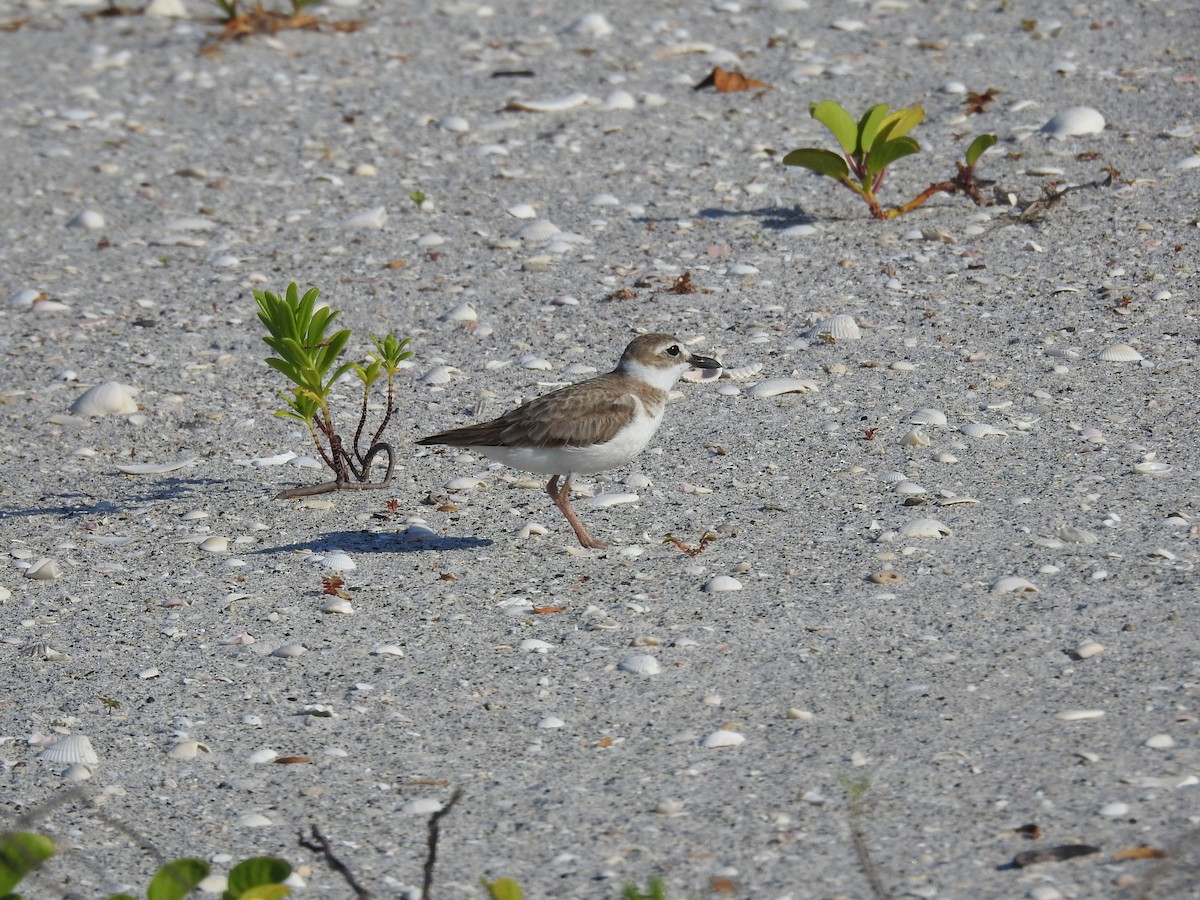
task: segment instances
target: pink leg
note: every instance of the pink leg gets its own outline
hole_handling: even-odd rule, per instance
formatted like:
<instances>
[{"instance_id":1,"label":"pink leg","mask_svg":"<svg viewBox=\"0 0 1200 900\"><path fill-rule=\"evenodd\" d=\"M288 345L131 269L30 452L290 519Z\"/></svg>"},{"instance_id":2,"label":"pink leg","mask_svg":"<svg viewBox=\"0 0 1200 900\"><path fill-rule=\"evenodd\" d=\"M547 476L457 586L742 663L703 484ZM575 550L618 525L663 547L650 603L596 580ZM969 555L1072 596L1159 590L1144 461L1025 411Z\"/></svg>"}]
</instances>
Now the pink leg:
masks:
<instances>
[{"instance_id":1,"label":"pink leg","mask_svg":"<svg viewBox=\"0 0 1200 900\"><path fill-rule=\"evenodd\" d=\"M560 490L557 486L560 476L555 474L550 479L546 487L546 491L573 529L581 545L586 548L597 549L603 549L607 547L605 543L592 538L574 511L570 503L569 494L570 485L568 476Z\"/></svg>"}]
</instances>

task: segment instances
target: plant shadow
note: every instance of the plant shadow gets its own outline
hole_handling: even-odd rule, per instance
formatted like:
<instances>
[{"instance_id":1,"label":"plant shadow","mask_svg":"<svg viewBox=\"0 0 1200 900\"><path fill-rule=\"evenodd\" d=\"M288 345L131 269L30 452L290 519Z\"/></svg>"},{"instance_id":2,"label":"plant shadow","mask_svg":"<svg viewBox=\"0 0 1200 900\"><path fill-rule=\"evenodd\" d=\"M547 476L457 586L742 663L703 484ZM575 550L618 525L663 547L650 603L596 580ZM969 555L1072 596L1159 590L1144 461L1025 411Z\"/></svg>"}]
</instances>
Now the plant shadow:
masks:
<instances>
[{"instance_id":1,"label":"plant shadow","mask_svg":"<svg viewBox=\"0 0 1200 900\"><path fill-rule=\"evenodd\" d=\"M361 531L333 531L309 540L288 544L259 547L252 552L257 555L303 551L320 552L329 552L336 549L351 553L412 553L434 551L464 551L477 550L492 546L494 541L482 538L459 536L441 535L421 529L413 532L403 531L376 533Z\"/></svg>"}]
</instances>

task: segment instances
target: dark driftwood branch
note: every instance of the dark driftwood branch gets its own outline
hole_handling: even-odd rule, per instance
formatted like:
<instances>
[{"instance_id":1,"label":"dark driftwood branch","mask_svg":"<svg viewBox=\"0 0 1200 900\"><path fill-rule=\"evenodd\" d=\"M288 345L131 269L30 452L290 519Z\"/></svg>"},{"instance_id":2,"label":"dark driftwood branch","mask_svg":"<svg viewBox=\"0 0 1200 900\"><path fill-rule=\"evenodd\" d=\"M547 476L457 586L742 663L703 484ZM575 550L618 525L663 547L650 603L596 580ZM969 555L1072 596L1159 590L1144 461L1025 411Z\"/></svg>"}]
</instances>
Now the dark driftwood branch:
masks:
<instances>
[{"instance_id":1,"label":"dark driftwood branch","mask_svg":"<svg viewBox=\"0 0 1200 900\"><path fill-rule=\"evenodd\" d=\"M421 896L423 900L431 900L431 891L439 837L440 820L448 814L461 797L462 792L461 788L457 788L443 808L431 816L428 827L427 854L424 869L423 883Z\"/></svg>"},{"instance_id":2,"label":"dark driftwood branch","mask_svg":"<svg viewBox=\"0 0 1200 900\"><path fill-rule=\"evenodd\" d=\"M303 832L298 833L300 846L322 855L327 865L334 871L341 875L356 896L362 900L368 900L373 896L370 891L360 885L347 865L334 854L327 838L321 833L316 825L311 825L311 831L314 841L310 842L304 838Z\"/></svg>"},{"instance_id":3,"label":"dark driftwood branch","mask_svg":"<svg viewBox=\"0 0 1200 900\"><path fill-rule=\"evenodd\" d=\"M335 480L319 484L286 489L276 494L274 499L293 499L342 490L379 490L388 487L394 471L395 455L392 446L385 442L378 442L371 447L365 456L361 473L354 472L359 481L351 481L344 476L344 470L338 473L339 477ZM375 456L381 452L387 455L387 469L381 482L366 481Z\"/></svg>"}]
</instances>

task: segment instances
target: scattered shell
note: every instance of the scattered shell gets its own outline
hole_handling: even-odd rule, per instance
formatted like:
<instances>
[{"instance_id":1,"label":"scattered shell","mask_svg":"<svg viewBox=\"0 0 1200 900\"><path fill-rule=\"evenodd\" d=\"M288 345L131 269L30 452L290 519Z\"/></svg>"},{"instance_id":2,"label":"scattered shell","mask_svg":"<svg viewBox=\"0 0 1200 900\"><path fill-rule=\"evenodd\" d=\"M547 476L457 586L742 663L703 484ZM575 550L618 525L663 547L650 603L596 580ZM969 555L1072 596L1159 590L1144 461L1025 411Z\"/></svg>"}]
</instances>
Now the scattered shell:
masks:
<instances>
[{"instance_id":1,"label":"scattered shell","mask_svg":"<svg viewBox=\"0 0 1200 900\"><path fill-rule=\"evenodd\" d=\"M247 759L249 763L255 765L273 762L279 755L277 751L269 748L265 748L251 754Z\"/></svg>"},{"instance_id":2,"label":"scattered shell","mask_svg":"<svg viewBox=\"0 0 1200 900\"><path fill-rule=\"evenodd\" d=\"M907 418L910 423L918 425L943 426L947 425L947 419L946 415L943 411L933 408L921 408L911 412Z\"/></svg>"},{"instance_id":3,"label":"scattered shell","mask_svg":"<svg viewBox=\"0 0 1200 900\"><path fill-rule=\"evenodd\" d=\"M61 568L55 560L47 558L40 558L24 570L24 577L35 580L53 580L61 577L62 573Z\"/></svg>"},{"instance_id":4,"label":"scattered shell","mask_svg":"<svg viewBox=\"0 0 1200 900\"><path fill-rule=\"evenodd\" d=\"M93 210L83 210L75 215L66 223L68 227L72 227L81 228L89 230L96 230L104 228L106 224L105 218L100 212Z\"/></svg>"},{"instance_id":5,"label":"scattered shell","mask_svg":"<svg viewBox=\"0 0 1200 900\"><path fill-rule=\"evenodd\" d=\"M892 491L903 496L915 496L928 493L926 488L916 483L909 481L901 481L893 484Z\"/></svg>"},{"instance_id":6,"label":"scattered shell","mask_svg":"<svg viewBox=\"0 0 1200 900\"><path fill-rule=\"evenodd\" d=\"M323 555L311 557L308 560L334 571L350 571L356 569L357 565L350 555L342 551L334 551Z\"/></svg>"},{"instance_id":7,"label":"scattered shell","mask_svg":"<svg viewBox=\"0 0 1200 900\"><path fill-rule=\"evenodd\" d=\"M1007 436L1007 432L1003 431L985 423L967 423L960 427L960 432L966 436L975 439L993 436Z\"/></svg>"},{"instance_id":8,"label":"scattered shell","mask_svg":"<svg viewBox=\"0 0 1200 900\"><path fill-rule=\"evenodd\" d=\"M1134 465L1133 469L1137 474L1153 476L1166 474L1172 471L1172 466L1166 463L1150 460L1145 460Z\"/></svg>"},{"instance_id":9,"label":"scattered shell","mask_svg":"<svg viewBox=\"0 0 1200 900\"><path fill-rule=\"evenodd\" d=\"M401 658L405 655L403 651L399 646L392 644L387 644L383 645L378 645L370 651L372 655L389 656Z\"/></svg>"},{"instance_id":10,"label":"scattered shell","mask_svg":"<svg viewBox=\"0 0 1200 900\"><path fill-rule=\"evenodd\" d=\"M526 354L518 358L517 363L521 368L537 371L548 371L552 370L553 366L550 362L541 357L534 354Z\"/></svg>"},{"instance_id":11,"label":"scattered shell","mask_svg":"<svg viewBox=\"0 0 1200 900\"><path fill-rule=\"evenodd\" d=\"M512 235L513 238L531 242L546 242L562 232L560 228L546 219L534 219L515 231Z\"/></svg>"},{"instance_id":12,"label":"scattered shell","mask_svg":"<svg viewBox=\"0 0 1200 900\"><path fill-rule=\"evenodd\" d=\"M1130 813L1130 808L1128 804L1121 802L1111 802L1101 807L1098 811L1100 815L1108 817L1118 818L1126 816Z\"/></svg>"},{"instance_id":13,"label":"scattered shell","mask_svg":"<svg viewBox=\"0 0 1200 900\"><path fill-rule=\"evenodd\" d=\"M531 638L520 642L518 649L528 652L545 653L554 647L553 645L543 640Z\"/></svg>"},{"instance_id":14,"label":"scattered shell","mask_svg":"<svg viewBox=\"0 0 1200 900\"><path fill-rule=\"evenodd\" d=\"M901 444L905 446L918 447L928 446L931 442L930 438L920 427L911 429L901 437Z\"/></svg>"},{"instance_id":15,"label":"scattered shell","mask_svg":"<svg viewBox=\"0 0 1200 900\"><path fill-rule=\"evenodd\" d=\"M130 464L121 464L116 466L117 470L123 474L136 475L164 474L182 469L191 465L198 461L199 457L190 457L177 462L156 464L152 463Z\"/></svg>"},{"instance_id":16,"label":"scattered shell","mask_svg":"<svg viewBox=\"0 0 1200 900\"><path fill-rule=\"evenodd\" d=\"M537 722L537 727L545 729L557 729L565 726L565 721L557 717L551 716L546 716Z\"/></svg>"},{"instance_id":17,"label":"scattered shell","mask_svg":"<svg viewBox=\"0 0 1200 900\"><path fill-rule=\"evenodd\" d=\"M580 505L598 508L605 508L637 502L640 498L637 493L627 492L613 492L600 494L580 501Z\"/></svg>"},{"instance_id":18,"label":"scattered shell","mask_svg":"<svg viewBox=\"0 0 1200 900\"><path fill-rule=\"evenodd\" d=\"M193 740L184 740L176 743L167 753L170 758L175 760L184 761L193 759L201 753L211 753L210 748L201 742Z\"/></svg>"},{"instance_id":19,"label":"scattered shell","mask_svg":"<svg viewBox=\"0 0 1200 900\"><path fill-rule=\"evenodd\" d=\"M250 828L270 827L273 823L269 818L260 813L245 813L236 820L239 827Z\"/></svg>"},{"instance_id":20,"label":"scattered shell","mask_svg":"<svg viewBox=\"0 0 1200 900\"><path fill-rule=\"evenodd\" d=\"M618 666L619 670L633 674L647 676L657 674L662 670L658 661L654 656L643 654L636 654L626 657Z\"/></svg>"},{"instance_id":21,"label":"scattered shell","mask_svg":"<svg viewBox=\"0 0 1200 900\"><path fill-rule=\"evenodd\" d=\"M706 592L725 592L741 590L743 586L739 580L731 576L725 575L716 575L709 579L704 585L702 590Z\"/></svg>"},{"instance_id":22,"label":"scattered shell","mask_svg":"<svg viewBox=\"0 0 1200 900\"><path fill-rule=\"evenodd\" d=\"M938 520L930 518L919 518L908 521L898 529L898 534L903 538L934 539L950 536L952 532L946 525Z\"/></svg>"},{"instance_id":23,"label":"scattered shell","mask_svg":"<svg viewBox=\"0 0 1200 900\"><path fill-rule=\"evenodd\" d=\"M764 380L749 387L746 391L747 395L756 399L768 398L788 393L805 393L819 390L817 383L811 380L785 377Z\"/></svg>"},{"instance_id":24,"label":"scattered shell","mask_svg":"<svg viewBox=\"0 0 1200 900\"><path fill-rule=\"evenodd\" d=\"M569 34L595 38L611 35L614 29L602 13L592 12L581 16L565 28L565 33Z\"/></svg>"},{"instance_id":25,"label":"scattered shell","mask_svg":"<svg viewBox=\"0 0 1200 900\"><path fill-rule=\"evenodd\" d=\"M1176 742L1172 736L1164 733L1153 735L1153 736L1146 740L1145 745L1152 749L1170 749L1176 746Z\"/></svg>"},{"instance_id":26,"label":"scattered shell","mask_svg":"<svg viewBox=\"0 0 1200 900\"><path fill-rule=\"evenodd\" d=\"M354 610L350 601L344 598L338 597L334 597L322 605L321 610L324 613L331 614L354 615Z\"/></svg>"},{"instance_id":27,"label":"scattered shell","mask_svg":"<svg viewBox=\"0 0 1200 900\"><path fill-rule=\"evenodd\" d=\"M66 780L74 782L78 782L87 780L94 776L94 771L92 767L81 763L76 763L71 765L62 773L62 777Z\"/></svg>"},{"instance_id":28,"label":"scattered shell","mask_svg":"<svg viewBox=\"0 0 1200 900\"><path fill-rule=\"evenodd\" d=\"M137 402L133 399L136 389L117 382L108 382L91 387L72 403L68 410L74 415L96 417L111 415L130 415L138 412Z\"/></svg>"},{"instance_id":29,"label":"scattered shell","mask_svg":"<svg viewBox=\"0 0 1200 900\"><path fill-rule=\"evenodd\" d=\"M229 546L228 538L221 536L214 535L205 539L199 544L199 548L203 551L211 553L223 553L228 552Z\"/></svg>"},{"instance_id":30,"label":"scattered shell","mask_svg":"<svg viewBox=\"0 0 1200 900\"><path fill-rule=\"evenodd\" d=\"M587 102L589 98L587 94L579 92L541 100L511 100L505 105L505 110L544 113L564 111L580 106Z\"/></svg>"},{"instance_id":31,"label":"scattered shell","mask_svg":"<svg viewBox=\"0 0 1200 900\"><path fill-rule=\"evenodd\" d=\"M268 654L273 657L286 658L295 658L308 651L301 643L290 643L282 646Z\"/></svg>"},{"instance_id":32,"label":"scattered shell","mask_svg":"<svg viewBox=\"0 0 1200 900\"><path fill-rule=\"evenodd\" d=\"M1103 710L1091 709L1075 709L1061 711L1054 716L1059 720L1069 722L1094 720L1102 717L1106 714Z\"/></svg>"},{"instance_id":33,"label":"scattered shell","mask_svg":"<svg viewBox=\"0 0 1200 900\"><path fill-rule=\"evenodd\" d=\"M403 815L422 815L420 816L430 815L439 812L443 809L443 803L435 798L417 798L405 802L400 807L398 812Z\"/></svg>"},{"instance_id":34,"label":"scattered shell","mask_svg":"<svg viewBox=\"0 0 1200 900\"><path fill-rule=\"evenodd\" d=\"M885 570L873 573L868 578L872 583L886 585L897 584L903 581L903 577L900 573L893 570Z\"/></svg>"},{"instance_id":35,"label":"scattered shell","mask_svg":"<svg viewBox=\"0 0 1200 900\"><path fill-rule=\"evenodd\" d=\"M1024 578L1019 576L1005 576L996 579L992 584L990 590L994 593L1026 593L1037 592L1038 588L1031 582Z\"/></svg>"},{"instance_id":36,"label":"scattered shell","mask_svg":"<svg viewBox=\"0 0 1200 900\"><path fill-rule=\"evenodd\" d=\"M342 226L346 228L382 229L387 220L387 212L385 207L381 206L348 216L342 222Z\"/></svg>"},{"instance_id":37,"label":"scattered shell","mask_svg":"<svg viewBox=\"0 0 1200 900\"><path fill-rule=\"evenodd\" d=\"M536 219L538 214L532 205L525 203L520 203L508 207L506 211L509 215L519 219Z\"/></svg>"},{"instance_id":38,"label":"scattered shell","mask_svg":"<svg viewBox=\"0 0 1200 900\"><path fill-rule=\"evenodd\" d=\"M634 96L626 91L619 90L608 93L601 103L601 109L610 111L621 110L633 110L636 106L636 100Z\"/></svg>"},{"instance_id":39,"label":"scattered shell","mask_svg":"<svg viewBox=\"0 0 1200 900\"><path fill-rule=\"evenodd\" d=\"M1095 544L1099 542L1099 537L1091 531L1073 526L1063 526L1056 531L1056 535L1060 540L1071 543L1088 544Z\"/></svg>"},{"instance_id":40,"label":"scattered shell","mask_svg":"<svg viewBox=\"0 0 1200 900\"><path fill-rule=\"evenodd\" d=\"M1118 362L1135 362L1140 361L1144 358L1136 349L1126 344L1114 344L1104 348L1098 353L1096 358L1101 361Z\"/></svg>"},{"instance_id":41,"label":"scattered shell","mask_svg":"<svg viewBox=\"0 0 1200 900\"><path fill-rule=\"evenodd\" d=\"M44 749L38 754L38 758L51 762L69 765L78 763L89 766L97 765L99 760L88 737L80 734L70 734L59 739Z\"/></svg>"},{"instance_id":42,"label":"scattered shell","mask_svg":"<svg viewBox=\"0 0 1200 900\"><path fill-rule=\"evenodd\" d=\"M467 119L459 115L447 115L437 121L436 127L442 130L457 134L462 134L470 131L470 125Z\"/></svg>"},{"instance_id":43,"label":"scattered shell","mask_svg":"<svg viewBox=\"0 0 1200 900\"><path fill-rule=\"evenodd\" d=\"M753 363L731 368L722 368L718 370L692 370L706 373L712 371L717 371L720 377L735 381L743 381L751 379L760 373L764 367L763 363Z\"/></svg>"},{"instance_id":44,"label":"scattered shell","mask_svg":"<svg viewBox=\"0 0 1200 900\"><path fill-rule=\"evenodd\" d=\"M1081 660L1090 658L1094 656L1098 655L1104 651L1104 646L1095 641L1088 640L1081 643L1074 652L1075 657Z\"/></svg>"},{"instance_id":45,"label":"scattered shell","mask_svg":"<svg viewBox=\"0 0 1200 900\"><path fill-rule=\"evenodd\" d=\"M700 745L705 748L717 748L738 746L745 742L745 736L739 732L726 729L720 729L711 733L702 740Z\"/></svg>"},{"instance_id":46,"label":"scattered shell","mask_svg":"<svg viewBox=\"0 0 1200 900\"><path fill-rule=\"evenodd\" d=\"M461 371L449 365L439 365L431 369L417 380L421 383L430 386L438 386L450 383L452 377L462 375Z\"/></svg>"},{"instance_id":47,"label":"scattered shell","mask_svg":"<svg viewBox=\"0 0 1200 900\"><path fill-rule=\"evenodd\" d=\"M469 302L463 302L453 308L439 317L439 321L445 322L472 323L478 321L478 314L474 307Z\"/></svg>"},{"instance_id":48,"label":"scattered shell","mask_svg":"<svg viewBox=\"0 0 1200 900\"><path fill-rule=\"evenodd\" d=\"M842 314L829 316L817 323L806 332L805 336L811 339L817 339L826 336L836 341L851 340L857 340L861 338L861 332L853 317L849 315Z\"/></svg>"},{"instance_id":49,"label":"scattered shell","mask_svg":"<svg viewBox=\"0 0 1200 900\"><path fill-rule=\"evenodd\" d=\"M1098 134L1105 128L1106 122L1101 113L1091 107L1073 107L1060 112L1044 124L1040 130L1043 134L1061 140L1071 137Z\"/></svg>"},{"instance_id":50,"label":"scattered shell","mask_svg":"<svg viewBox=\"0 0 1200 900\"><path fill-rule=\"evenodd\" d=\"M453 492L476 490L486 487L486 482L478 476L460 476L446 482L444 486L446 490Z\"/></svg>"}]
</instances>

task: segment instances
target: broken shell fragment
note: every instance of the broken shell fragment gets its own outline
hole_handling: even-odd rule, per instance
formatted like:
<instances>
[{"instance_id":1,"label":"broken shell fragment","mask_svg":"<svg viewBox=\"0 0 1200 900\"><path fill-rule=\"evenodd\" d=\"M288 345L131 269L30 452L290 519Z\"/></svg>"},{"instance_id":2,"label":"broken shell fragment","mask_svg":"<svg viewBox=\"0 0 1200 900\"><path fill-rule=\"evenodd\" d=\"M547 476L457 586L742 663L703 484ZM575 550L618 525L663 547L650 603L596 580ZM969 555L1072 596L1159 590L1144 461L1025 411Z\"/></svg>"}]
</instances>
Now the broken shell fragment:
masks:
<instances>
[{"instance_id":1,"label":"broken shell fragment","mask_svg":"<svg viewBox=\"0 0 1200 900\"><path fill-rule=\"evenodd\" d=\"M913 424L918 425L944 426L947 425L947 418L945 413L940 410L932 408L920 408L909 414L908 421Z\"/></svg>"},{"instance_id":2,"label":"broken shell fragment","mask_svg":"<svg viewBox=\"0 0 1200 900\"><path fill-rule=\"evenodd\" d=\"M1106 123L1102 114L1093 107L1070 107L1055 115L1043 125L1040 131L1047 136L1060 140L1070 137L1098 134L1104 130Z\"/></svg>"},{"instance_id":3,"label":"broken shell fragment","mask_svg":"<svg viewBox=\"0 0 1200 900\"><path fill-rule=\"evenodd\" d=\"M99 764L99 759L88 737L80 734L70 734L61 738L41 751L37 758L52 762L69 765L78 764L93 766Z\"/></svg>"},{"instance_id":4,"label":"broken shell fragment","mask_svg":"<svg viewBox=\"0 0 1200 900\"><path fill-rule=\"evenodd\" d=\"M168 756L172 759L182 761L190 760L195 758L201 753L210 753L211 751L208 746L198 741L192 740L184 740L176 743L168 752Z\"/></svg>"},{"instance_id":5,"label":"broken shell fragment","mask_svg":"<svg viewBox=\"0 0 1200 900\"><path fill-rule=\"evenodd\" d=\"M787 393L806 393L820 389L814 380L782 377L769 379L755 384L747 388L746 392L748 396L758 399L768 398Z\"/></svg>"},{"instance_id":6,"label":"broken shell fragment","mask_svg":"<svg viewBox=\"0 0 1200 900\"><path fill-rule=\"evenodd\" d=\"M61 577L62 573L61 567L55 560L47 558L40 558L24 570L24 577L35 580L53 580Z\"/></svg>"},{"instance_id":7,"label":"broken shell fragment","mask_svg":"<svg viewBox=\"0 0 1200 900\"><path fill-rule=\"evenodd\" d=\"M701 746L705 748L718 748L738 746L745 742L745 736L739 732L727 729L720 729L711 733L701 741Z\"/></svg>"},{"instance_id":8,"label":"broken shell fragment","mask_svg":"<svg viewBox=\"0 0 1200 900\"><path fill-rule=\"evenodd\" d=\"M706 592L724 592L741 590L743 586L739 580L731 576L725 575L716 575L709 579L702 588Z\"/></svg>"},{"instance_id":9,"label":"broken shell fragment","mask_svg":"<svg viewBox=\"0 0 1200 900\"><path fill-rule=\"evenodd\" d=\"M968 423L960 427L960 432L968 437L977 439L992 436L1007 436L1007 432L984 423Z\"/></svg>"},{"instance_id":10,"label":"broken shell fragment","mask_svg":"<svg viewBox=\"0 0 1200 900\"><path fill-rule=\"evenodd\" d=\"M996 579L992 584L990 590L994 593L1028 593L1037 592L1038 588L1031 582L1024 578L1019 576L1005 576Z\"/></svg>"},{"instance_id":11,"label":"broken shell fragment","mask_svg":"<svg viewBox=\"0 0 1200 900\"><path fill-rule=\"evenodd\" d=\"M301 643L287 643L268 654L273 657L286 658L295 658L308 651Z\"/></svg>"}]
</instances>

